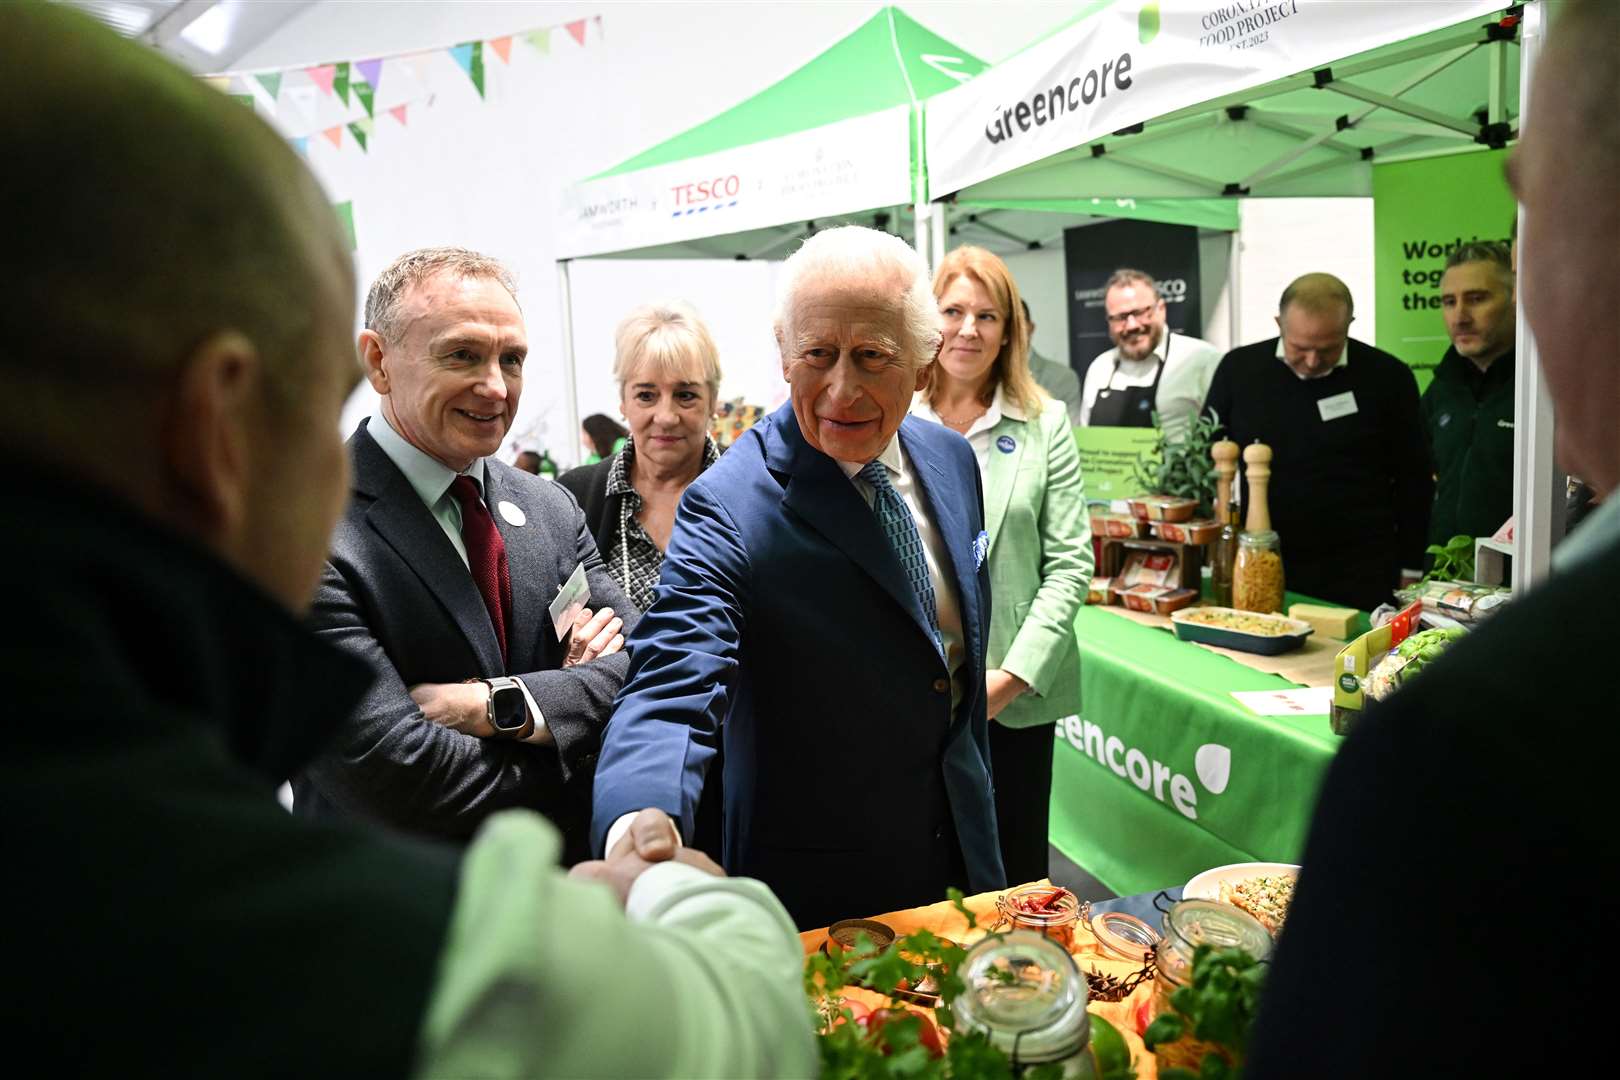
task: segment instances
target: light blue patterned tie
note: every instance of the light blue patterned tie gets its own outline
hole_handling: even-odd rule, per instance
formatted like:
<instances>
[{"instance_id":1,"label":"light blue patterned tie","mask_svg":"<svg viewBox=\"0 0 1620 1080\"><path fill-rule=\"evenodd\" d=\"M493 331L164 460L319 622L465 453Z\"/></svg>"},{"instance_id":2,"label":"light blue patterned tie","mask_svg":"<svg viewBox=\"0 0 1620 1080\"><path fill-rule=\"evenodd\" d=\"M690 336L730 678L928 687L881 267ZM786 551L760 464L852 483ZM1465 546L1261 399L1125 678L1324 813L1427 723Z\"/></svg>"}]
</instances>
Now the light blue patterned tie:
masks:
<instances>
[{"instance_id":1,"label":"light blue patterned tie","mask_svg":"<svg viewBox=\"0 0 1620 1080\"><path fill-rule=\"evenodd\" d=\"M944 648L938 625L936 598L928 570L923 544L912 514L889 480L886 466L881 461L875 460L863 467L857 475L872 487L874 493L873 508L882 532L898 557L910 585L921 606L937 649L943 658Z\"/></svg>"}]
</instances>

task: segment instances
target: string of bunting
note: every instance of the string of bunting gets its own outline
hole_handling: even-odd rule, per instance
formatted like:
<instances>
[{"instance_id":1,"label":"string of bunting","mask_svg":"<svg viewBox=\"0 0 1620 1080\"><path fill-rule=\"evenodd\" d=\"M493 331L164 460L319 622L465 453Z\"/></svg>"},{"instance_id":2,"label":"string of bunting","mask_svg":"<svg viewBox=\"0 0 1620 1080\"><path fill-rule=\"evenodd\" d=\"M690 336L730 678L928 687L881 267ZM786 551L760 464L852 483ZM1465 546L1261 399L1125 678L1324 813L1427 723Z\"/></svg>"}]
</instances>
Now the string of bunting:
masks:
<instances>
[{"instance_id":1,"label":"string of bunting","mask_svg":"<svg viewBox=\"0 0 1620 1080\"><path fill-rule=\"evenodd\" d=\"M284 68L243 71L204 76L204 80L249 108L257 109L259 100L255 87L277 108L285 92L299 83L316 88L318 98L339 100L346 111L363 111L364 115L287 138L299 153L307 156L312 139L322 138L339 150L349 141L366 153L377 126L377 93L387 65L405 63L411 67L420 83L423 62L446 53L470 80L481 100L486 96L486 48L502 65L511 66L514 42L521 41L542 56L551 55L554 41L564 37L580 48L587 48L589 39L602 40L603 16L595 15L568 22L489 39L466 42L443 48L383 55L366 59ZM413 107L431 106L437 94L430 92L385 106L382 110L403 128Z\"/></svg>"}]
</instances>

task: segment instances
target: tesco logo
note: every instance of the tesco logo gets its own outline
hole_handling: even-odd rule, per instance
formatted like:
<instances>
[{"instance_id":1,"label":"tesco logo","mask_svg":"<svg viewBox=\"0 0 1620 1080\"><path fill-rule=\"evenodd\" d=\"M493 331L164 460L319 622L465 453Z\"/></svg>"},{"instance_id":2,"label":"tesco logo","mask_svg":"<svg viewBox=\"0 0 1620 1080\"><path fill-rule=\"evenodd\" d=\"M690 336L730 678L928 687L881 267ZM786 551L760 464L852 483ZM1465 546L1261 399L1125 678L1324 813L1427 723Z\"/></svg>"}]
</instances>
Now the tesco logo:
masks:
<instances>
[{"instance_id":1,"label":"tesco logo","mask_svg":"<svg viewBox=\"0 0 1620 1080\"><path fill-rule=\"evenodd\" d=\"M716 200L737 197L740 191L740 177L736 174L676 185L671 188L675 206L692 206Z\"/></svg>"}]
</instances>

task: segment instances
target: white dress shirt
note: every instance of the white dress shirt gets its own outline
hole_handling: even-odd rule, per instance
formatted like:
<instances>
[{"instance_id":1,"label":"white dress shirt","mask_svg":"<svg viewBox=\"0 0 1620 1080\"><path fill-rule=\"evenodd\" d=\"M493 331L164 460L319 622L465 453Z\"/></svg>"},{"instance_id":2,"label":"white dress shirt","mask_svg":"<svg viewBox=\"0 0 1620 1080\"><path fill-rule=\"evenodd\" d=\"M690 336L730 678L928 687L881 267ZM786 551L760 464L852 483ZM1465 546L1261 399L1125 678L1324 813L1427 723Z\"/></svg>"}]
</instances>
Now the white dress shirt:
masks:
<instances>
[{"instance_id":1,"label":"white dress shirt","mask_svg":"<svg viewBox=\"0 0 1620 1080\"><path fill-rule=\"evenodd\" d=\"M1154 403L1167 439L1180 438L1200 411L1222 353L1209 342L1167 331L1149 355L1141 360L1120 359L1117 347L1100 354L1087 370L1082 393L1081 424L1089 426L1092 409L1101 390L1151 386L1162 362L1164 368Z\"/></svg>"},{"instance_id":2,"label":"white dress shirt","mask_svg":"<svg viewBox=\"0 0 1620 1080\"><path fill-rule=\"evenodd\" d=\"M902 450L897 432L877 458L887 469L891 484L911 514L923 545L926 564L936 600L936 614L945 652L945 659L951 680L951 702L953 714L962 699L963 689L962 671L966 658L966 652L960 603L951 572L950 553L935 523L926 511L914 472ZM851 480L867 505L872 506L876 494L871 486L856 475L866 464L840 461L836 463Z\"/></svg>"},{"instance_id":3,"label":"white dress shirt","mask_svg":"<svg viewBox=\"0 0 1620 1080\"><path fill-rule=\"evenodd\" d=\"M460 503L450 491L450 486L459 474L473 478L487 506L484 458L476 459L461 473L453 471L409 442L397 432L379 408L367 426L367 431L379 447L403 474L439 525L470 572L470 565L462 534L462 516ZM535 729L526 741L549 744L553 740L542 713L526 685L517 680Z\"/></svg>"},{"instance_id":4,"label":"white dress shirt","mask_svg":"<svg viewBox=\"0 0 1620 1080\"><path fill-rule=\"evenodd\" d=\"M986 412L974 421L963 434L975 453L981 477L981 484L988 490L988 471L989 452L992 446L991 431L1005 418L1026 421L1026 413L1017 403L1006 396L1003 387L998 383L992 400ZM927 390L916 393L909 411L913 416L946 426L927 400Z\"/></svg>"},{"instance_id":5,"label":"white dress shirt","mask_svg":"<svg viewBox=\"0 0 1620 1080\"><path fill-rule=\"evenodd\" d=\"M1328 370L1317 375L1307 375L1291 368L1296 376L1302 381L1325 377L1340 368L1347 366L1348 362L1348 337L1340 355L1333 367ZM1279 336L1277 340L1276 357L1286 363L1287 359L1283 339Z\"/></svg>"}]
</instances>

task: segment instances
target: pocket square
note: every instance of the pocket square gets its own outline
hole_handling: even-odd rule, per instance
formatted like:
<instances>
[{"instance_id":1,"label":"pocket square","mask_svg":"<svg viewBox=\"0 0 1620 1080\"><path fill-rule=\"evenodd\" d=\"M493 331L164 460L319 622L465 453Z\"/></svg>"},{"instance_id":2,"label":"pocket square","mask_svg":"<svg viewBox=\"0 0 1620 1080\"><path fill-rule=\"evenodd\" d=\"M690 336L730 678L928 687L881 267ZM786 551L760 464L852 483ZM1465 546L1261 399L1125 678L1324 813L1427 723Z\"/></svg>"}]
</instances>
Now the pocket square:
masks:
<instances>
[{"instance_id":1,"label":"pocket square","mask_svg":"<svg viewBox=\"0 0 1620 1080\"><path fill-rule=\"evenodd\" d=\"M981 530L973 541L973 551L975 563L975 573L981 568L987 553L989 544L987 532Z\"/></svg>"}]
</instances>

